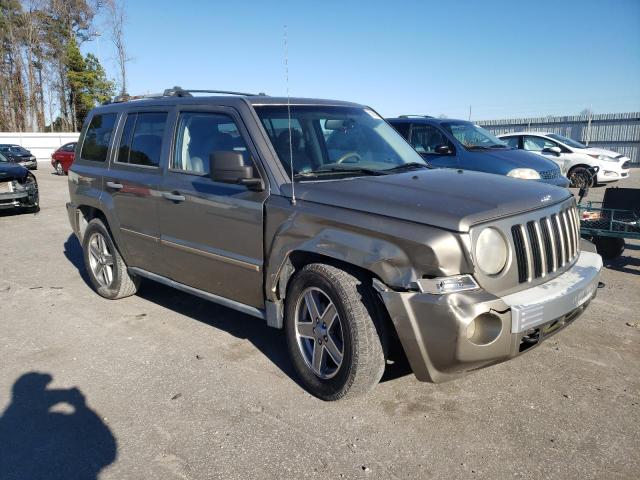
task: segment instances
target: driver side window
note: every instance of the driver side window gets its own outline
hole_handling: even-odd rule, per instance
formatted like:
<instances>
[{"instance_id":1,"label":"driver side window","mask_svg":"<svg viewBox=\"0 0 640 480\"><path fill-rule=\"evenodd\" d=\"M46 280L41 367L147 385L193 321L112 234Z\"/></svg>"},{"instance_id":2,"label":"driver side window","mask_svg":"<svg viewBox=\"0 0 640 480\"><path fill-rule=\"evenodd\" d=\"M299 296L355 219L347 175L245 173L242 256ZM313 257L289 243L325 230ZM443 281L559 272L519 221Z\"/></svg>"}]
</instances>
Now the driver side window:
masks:
<instances>
[{"instance_id":1,"label":"driver side window","mask_svg":"<svg viewBox=\"0 0 640 480\"><path fill-rule=\"evenodd\" d=\"M556 143L544 138L535 136L525 136L524 140L523 145L524 150L539 152L543 151L545 148L549 148L558 146Z\"/></svg>"},{"instance_id":2,"label":"driver side window","mask_svg":"<svg viewBox=\"0 0 640 480\"><path fill-rule=\"evenodd\" d=\"M229 116L222 114L191 112L180 113L175 151L171 164L172 169L199 175L209 175L209 160L211 153L218 151L230 151L242 153L245 166L253 165L247 146L234 120Z\"/></svg>"},{"instance_id":3,"label":"driver side window","mask_svg":"<svg viewBox=\"0 0 640 480\"><path fill-rule=\"evenodd\" d=\"M444 134L434 127L427 125L414 124L411 131L411 142L410 142L417 152L424 154L437 154L436 149L441 146L448 146L453 152L453 148Z\"/></svg>"}]
</instances>

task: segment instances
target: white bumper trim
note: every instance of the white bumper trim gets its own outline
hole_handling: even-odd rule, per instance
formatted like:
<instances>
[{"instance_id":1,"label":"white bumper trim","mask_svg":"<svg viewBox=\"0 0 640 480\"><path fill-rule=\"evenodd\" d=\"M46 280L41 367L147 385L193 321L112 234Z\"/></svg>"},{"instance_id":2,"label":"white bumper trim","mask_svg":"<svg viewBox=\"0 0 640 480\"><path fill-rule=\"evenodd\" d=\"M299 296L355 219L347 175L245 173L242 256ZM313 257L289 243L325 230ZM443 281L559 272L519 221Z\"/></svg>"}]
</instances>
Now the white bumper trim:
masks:
<instances>
[{"instance_id":1,"label":"white bumper trim","mask_svg":"<svg viewBox=\"0 0 640 480\"><path fill-rule=\"evenodd\" d=\"M559 318L574 310L592 298L598 285L598 277L603 265L600 255L589 252L581 251L578 260L568 271L544 284L503 297L503 301L512 308L512 333L519 333Z\"/></svg>"}]
</instances>

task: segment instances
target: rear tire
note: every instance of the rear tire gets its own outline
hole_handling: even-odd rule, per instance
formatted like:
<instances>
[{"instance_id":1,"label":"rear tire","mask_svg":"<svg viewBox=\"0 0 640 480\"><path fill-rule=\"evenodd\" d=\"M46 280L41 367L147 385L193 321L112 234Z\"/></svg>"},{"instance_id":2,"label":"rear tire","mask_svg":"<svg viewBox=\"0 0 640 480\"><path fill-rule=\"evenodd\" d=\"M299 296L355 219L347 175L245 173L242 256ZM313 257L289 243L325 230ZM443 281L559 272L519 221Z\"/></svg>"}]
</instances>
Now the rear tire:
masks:
<instances>
[{"instance_id":1,"label":"rear tire","mask_svg":"<svg viewBox=\"0 0 640 480\"><path fill-rule=\"evenodd\" d=\"M102 220L95 218L90 221L86 228L83 238L83 253L86 270L92 285L98 294L107 299L118 299L130 296L136 293L140 282L139 277L130 274L124 261L114 243L108 230Z\"/></svg>"},{"instance_id":2,"label":"rear tire","mask_svg":"<svg viewBox=\"0 0 640 480\"><path fill-rule=\"evenodd\" d=\"M614 259L620 256L623 252L625 248L625 242L623 238L613 237L593 237L593 243L595 244L597 253L605 259L610 260Z\"/></svg>"},{"instance_id":3,"label":"rear tire","mask_svg":"<svg viewBox=\"0 0 640 480\"><path fill-rule=\"evenodd\" d=\"M353 397L368 392L378 383L384 372L385 364L383 342L376 326L380 324L375 294L372 287L347 271L325 264L315 263L303 267L292 279L286 296L285 317L285 331L289 353L295 370L307 390L316 397L329 401Z\"/></svg>"}]
</instances>

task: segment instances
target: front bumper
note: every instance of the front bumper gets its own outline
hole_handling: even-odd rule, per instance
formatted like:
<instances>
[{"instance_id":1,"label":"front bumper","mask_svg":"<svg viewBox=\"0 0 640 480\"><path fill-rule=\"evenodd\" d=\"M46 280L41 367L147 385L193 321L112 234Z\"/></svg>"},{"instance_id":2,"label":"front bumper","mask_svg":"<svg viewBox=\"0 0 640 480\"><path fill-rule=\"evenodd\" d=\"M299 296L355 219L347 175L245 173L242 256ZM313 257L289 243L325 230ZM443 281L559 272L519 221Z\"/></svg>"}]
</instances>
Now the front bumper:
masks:
<instances>
[{"instance_id":1,"label":"front bumper","mask_svg":"<svg viewBox=\"0 0 640 480\"><path fill-rule=\"evenodd\" d=\"M577 261L570 269L559 276L541 285L500 298L482 290L443 295L436 295L413 292L397 292L386 289L381 290L380 294L387 308L414 373L419 380L441 382L456 378L469 372L508 360L537 345L547 337L564 328L582 313L596 293L602 262L600 255L582 251ZM488 318L493 330L489 338L476 335L470 338L467 334L471 324Z\"/></svg>"},{"instance_id":2,"label":"front bumper","mask_svg":"<svg viewBox=\"0 0 640 480\"><path fill-rule=\"evenodd\" d=\"M617 181L628 177L630 172L630 160L626 157L618 162L600 162L599 167L599 171L597 175L597 183L603 183Z\"/></svg>"}]
</instances>

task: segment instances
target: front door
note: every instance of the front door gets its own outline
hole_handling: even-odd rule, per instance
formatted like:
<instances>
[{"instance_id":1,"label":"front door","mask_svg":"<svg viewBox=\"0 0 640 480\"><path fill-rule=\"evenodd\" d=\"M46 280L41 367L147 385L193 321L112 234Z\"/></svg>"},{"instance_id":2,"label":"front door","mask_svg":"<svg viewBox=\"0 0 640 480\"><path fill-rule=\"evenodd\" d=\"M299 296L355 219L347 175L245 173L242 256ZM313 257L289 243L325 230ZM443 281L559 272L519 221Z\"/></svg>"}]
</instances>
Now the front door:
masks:
<instances>
[{"instance_id":1,"label":"front door","mask_svg":"<svg viewBox=\"0 0 640 480\"><path fill-rule=\"evenodd\" d=\"M255 176L259 175L255 162L258 156L236 111L230 108L199 110L184 108L178 114L175 143L168 170L160 187L160 224L161 236L160 249L164 275L180 283L242 303L260 308L264 307L263 280L263 205L268 195L267 190L261 192L252 190L247 186L213 181L210 176L209 157L215 151L233 151L242 153L246 164L254 167Z\"/></svg>"}]
</instances>

